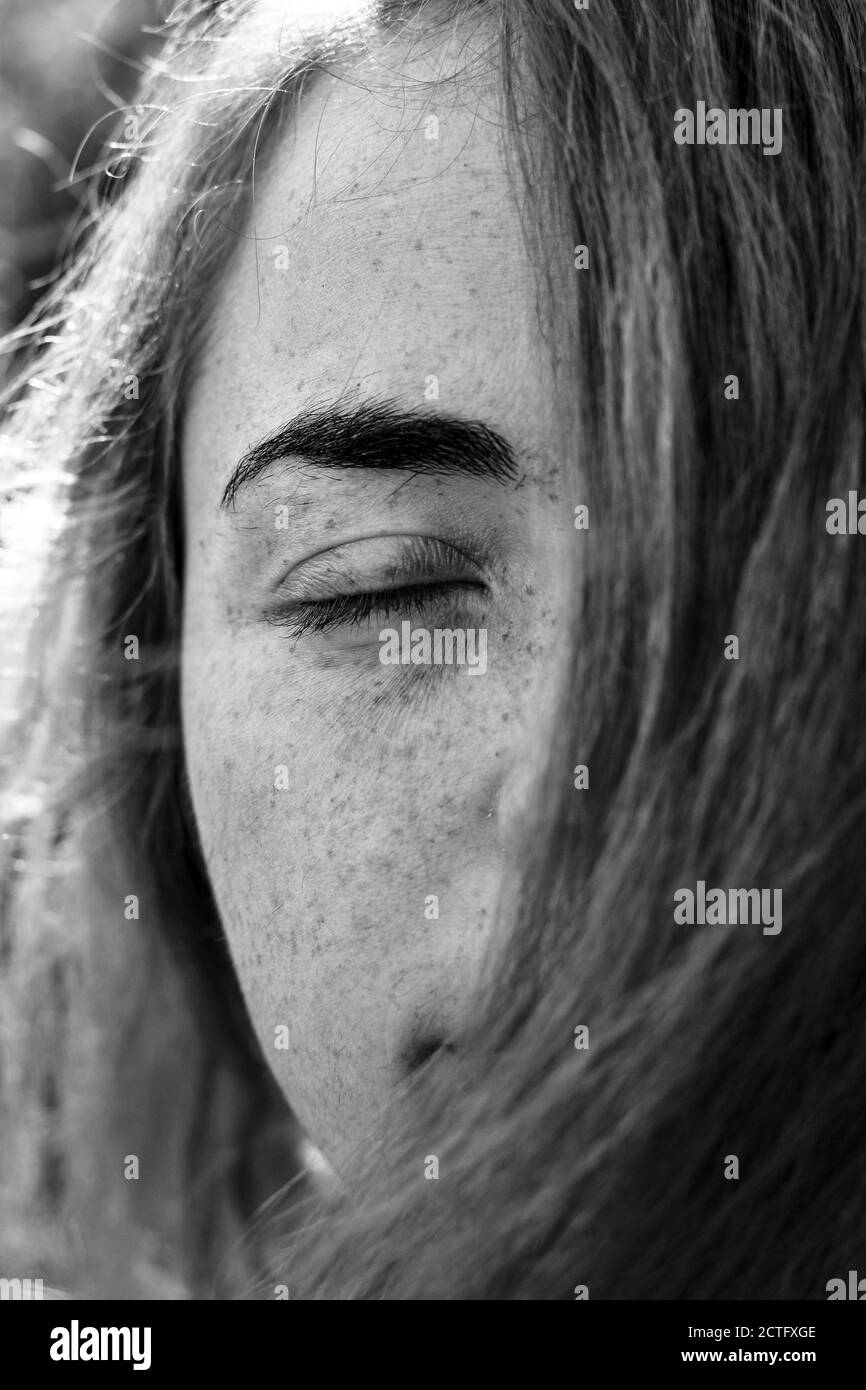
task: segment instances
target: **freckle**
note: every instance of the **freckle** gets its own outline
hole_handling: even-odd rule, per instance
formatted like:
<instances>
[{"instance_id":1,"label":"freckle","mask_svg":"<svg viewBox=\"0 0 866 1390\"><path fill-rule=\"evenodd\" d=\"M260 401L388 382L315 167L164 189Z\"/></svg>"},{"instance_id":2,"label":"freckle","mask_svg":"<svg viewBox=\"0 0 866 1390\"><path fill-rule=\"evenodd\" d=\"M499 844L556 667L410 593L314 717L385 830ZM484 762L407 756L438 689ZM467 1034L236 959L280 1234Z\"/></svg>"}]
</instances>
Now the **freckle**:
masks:
<instances>
[{"instance_id":1,"label":"freckle","mask_svg":"<svg viewBox=\"0 0 866 1390\"><path fill-rule=\"evenodd\" d=\"M510 718L510 714L506 711L501 714L501 719L503 723L508 723Z\"/></svg>"},{"instance_id":2,"label":"freckle","mask_svg":"<svg viewBox=\"0 0 866 1390\"><path fill-rule=\"evenodd\" d=\"M420 253L423 249L423 242L419 239L415 241L413 250Z\"/></svg>"}]
</instances>

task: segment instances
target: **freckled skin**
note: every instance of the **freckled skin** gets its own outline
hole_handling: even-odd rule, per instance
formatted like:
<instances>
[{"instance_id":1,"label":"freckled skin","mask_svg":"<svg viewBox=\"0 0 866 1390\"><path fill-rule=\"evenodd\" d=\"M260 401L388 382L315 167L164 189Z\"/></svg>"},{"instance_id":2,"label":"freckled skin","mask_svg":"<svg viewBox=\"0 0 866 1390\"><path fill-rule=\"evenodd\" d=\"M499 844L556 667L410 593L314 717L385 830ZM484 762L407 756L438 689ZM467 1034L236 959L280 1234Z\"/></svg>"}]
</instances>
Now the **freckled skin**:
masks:
<instances>
[{"instance_id":1,"label":"freckled skin","mask_svg":"<svg viewBox=\"0 0 866 1390\"><path fill-rule=\"evenodd\" d=\"M337 1168L366 1133L383 1131L418 1034L459 1043L480 965L497 944L491 926L504 863L516 834L552 691L558 632L567 610L574 500L561 475L549 359L536 319L537 292L502 154L490 87L477 80L435 93L439 140L425 140L423 118L431 96L407 80L430 71L392 42L370 88L328 79L303 99L293 135L256 173L255 244L251 222L216 290L211 331L192 393L184 429L184 499L189 561L185 592L182 700L190 782L204 850L232 955L266 1059L310 1136ZM388 667L378 662L378 629L401 624L399 613L350 634L292 636L262 617L268 599L310 556L351 544L371 588L383 587L382 536L421 535L452 542L469 533L488 592L453 609L489 632L487 671ZM305 406L339 397L355 402L388 396L404 406L478 419L510 440L525 480L517 487L485 481L277 467L239 496L234 514L219 510L220 496L236 462L249 447ZM439 377L439 401L424 401L428 376ZM439 920L425 919L425 898L439 897ZM278 531L273 517L287 503L292 522ZM289 1048L274 1047L278 1026L289 1028ZM413 625L456 625L456 617L441 616ZM278 267L273 250L288 247L288 269ZM287 769L287 788L274 787L278 767Z\"/></svg>"}]
</instances>

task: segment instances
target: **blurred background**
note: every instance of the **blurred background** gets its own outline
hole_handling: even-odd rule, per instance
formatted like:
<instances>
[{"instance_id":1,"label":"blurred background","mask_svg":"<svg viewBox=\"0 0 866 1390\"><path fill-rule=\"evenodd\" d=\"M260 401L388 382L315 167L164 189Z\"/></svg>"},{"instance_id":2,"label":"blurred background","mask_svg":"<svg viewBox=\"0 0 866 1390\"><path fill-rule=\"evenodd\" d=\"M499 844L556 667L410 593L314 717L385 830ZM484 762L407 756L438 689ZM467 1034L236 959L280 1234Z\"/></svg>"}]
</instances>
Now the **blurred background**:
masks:
<instances>
[{"instance_id":1,"label":"blurred background","mask_svg":"<svg viewBox=\"0 0 866 1390\"><path fill-rule=\"evenodd\" d=\"M105 156L105 144L118 120L118 108L134 100L142 63L159 49L158 29L172 6L165 0L0 0L0 334L15 326L33 306L68 242L86 193L81 177Z\"/></svg>"}]
</instances>

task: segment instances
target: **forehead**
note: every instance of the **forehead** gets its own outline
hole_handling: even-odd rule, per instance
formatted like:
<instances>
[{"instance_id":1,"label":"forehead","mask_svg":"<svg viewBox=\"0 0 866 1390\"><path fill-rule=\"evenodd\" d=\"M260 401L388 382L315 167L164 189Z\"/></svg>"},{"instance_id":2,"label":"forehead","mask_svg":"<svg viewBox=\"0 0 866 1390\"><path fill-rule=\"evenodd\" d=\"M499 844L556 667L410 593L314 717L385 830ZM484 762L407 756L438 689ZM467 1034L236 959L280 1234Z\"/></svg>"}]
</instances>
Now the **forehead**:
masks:
<instances>
[{"instance_id":1,"label":"forehead","mask_svg":"<svg viewBox=\"0 0 866 1390\"><path fill-rule=\"evenodd\" d=\"M508 170L495 36L479 23L430 38L382 37L337 76L321 73L292 106L283 133L257 162L251 206L216 294L211 326L192 404L192 416L231 395L230 415L254 417L253 436L311 401L387 393L413 404L434 398L451 411L488 412L506 426L526 408L514 396L522 380L536 401L544 356L536 307L536 279L522 230L520 185Z\"/></svg>"}]
</instances>

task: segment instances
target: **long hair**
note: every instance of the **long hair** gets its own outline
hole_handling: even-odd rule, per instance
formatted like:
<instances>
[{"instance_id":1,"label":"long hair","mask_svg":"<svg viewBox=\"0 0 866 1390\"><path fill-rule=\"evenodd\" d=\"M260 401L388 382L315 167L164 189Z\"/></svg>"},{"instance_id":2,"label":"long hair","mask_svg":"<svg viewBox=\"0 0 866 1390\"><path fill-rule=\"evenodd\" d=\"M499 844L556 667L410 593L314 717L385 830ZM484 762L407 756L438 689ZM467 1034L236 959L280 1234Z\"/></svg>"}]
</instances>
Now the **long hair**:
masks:
<instances>
[{"instance_id":1,"label":"long hair","mask_svg":"<svg viewBox=\"0 0 866 1390\"><path fill-rule=\"evenodd\" d=\"M9 390L5 441L10 470L2 559L8 574L3 932L3 1204L16 1214L3 1258L91 1295L203 1296L285 1286L295 1298L823 1298L827 1279L848 1269L866 1234L864 881L858 865L866 827L866 593L861 539L828 533L827 501L864 491L864 165L866 17L856 0L613 0L580 10L569 0L458 0L452 5L384 5L382 24L486 25L559 385L574 499L588 509L589 529L576 530L570 627L562 636L561 702L526 820L524 850L503 888L501 941L479 993L472 1032L417 1072L412 1121L361 1156L346 1190L324 1206L307 1194L293 1121L253 1041L207 882L185 785L176 668L184 561L179 509L179 426L215 283L250 210L254 174L318 72L350 69L355 35L289 52L254 4L182 6L96 200L82 253L43 306ZM782 890L784 929L678 923L674 893L698 882ZM706 106L784 112L784 148L683 146L674 139L675 111ZM574 300L555 294L560 256L574 258ZM281 1220L252 1216L284 1188ZM139 637L141 660L123 659L127 635Z\"/></svg>"}]
</instances>

